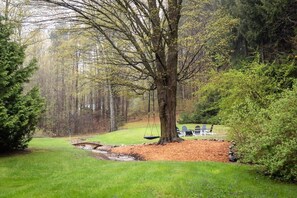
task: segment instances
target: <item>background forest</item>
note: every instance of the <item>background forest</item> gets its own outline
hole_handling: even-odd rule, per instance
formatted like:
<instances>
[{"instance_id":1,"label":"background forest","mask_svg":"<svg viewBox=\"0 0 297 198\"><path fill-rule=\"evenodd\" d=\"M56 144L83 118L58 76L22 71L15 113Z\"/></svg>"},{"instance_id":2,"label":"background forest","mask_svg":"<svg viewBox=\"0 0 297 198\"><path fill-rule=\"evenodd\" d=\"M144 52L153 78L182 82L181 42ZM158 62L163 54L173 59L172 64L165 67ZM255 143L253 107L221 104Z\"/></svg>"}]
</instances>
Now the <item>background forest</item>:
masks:
<instances>
[{"instance_id":1,"label":"background forest","mask_svg":"<svg viewBox=\"0 0 297 198\"><path fill-rule=\"evenodd\" d=\"M186 64L193 62L191 72L179 78L177 102L178 122L183 123L198 123L223 124L231 127L230 136L238 143L238 152L243 162L265 164L267 174L283 177L288 180L296 180L297 172L297 136L296 132L297 122L297 81L297 4L295 0L220 0L184 1L180 23L179 58L179 71L183 71ZM150 79L136 76L134 71L123 66L113 48L97 33L74 21L54 20L39 14L41 8L25 0L12 1L5 0L1 2L1 12L14 26L13 39L26 47L27 61L36 58L39 68L27 86L28 90L38 85L46 107L38 126L39 132L52 136L62 136L96 132L115 131L123 123L137 119L145 118L148 112ZM125 45L125 40L118 40L117 45ZM186 51L191 46L195 51ZM195 61L189 58L194 54Z\"/></svg>"}]
</instances>

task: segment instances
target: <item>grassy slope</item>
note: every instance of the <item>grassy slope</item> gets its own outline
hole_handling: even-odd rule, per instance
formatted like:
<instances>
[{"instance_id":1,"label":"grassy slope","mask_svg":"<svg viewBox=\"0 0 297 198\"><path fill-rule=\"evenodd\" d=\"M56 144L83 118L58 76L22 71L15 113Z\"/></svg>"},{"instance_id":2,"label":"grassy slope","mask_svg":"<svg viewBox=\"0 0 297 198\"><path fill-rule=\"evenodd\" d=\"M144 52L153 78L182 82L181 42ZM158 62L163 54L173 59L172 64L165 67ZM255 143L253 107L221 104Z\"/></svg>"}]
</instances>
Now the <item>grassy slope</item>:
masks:
<instances>
[{"instance_id":1,"label":"grassy slope","mask_svg":"<svg viewBox=\"0 0 297 198\"><path fill-rule=\"evenodd\" d=\"M293 185L276 182L262 176L256 174L256 167L235 164L204 162L123 162L103 161L91 157L89 152L77 149L70 146L68 138L36 138L31 142L30 147L32 152L24 155L17 155L0 157L0 197L293 197L297 197L297 186ZM101 137L93 137L95 139L112 143L112 138L107 136L117 134L114 138L114 143L121 143L126 142L130 144L134 141L141 143L143 134L140 135L141 140L134 140L134 132L129 142L129 131L120 131L122 132L106 134ZM144 131L141 128L135 131Z\"/></svg>"}]
</instances>

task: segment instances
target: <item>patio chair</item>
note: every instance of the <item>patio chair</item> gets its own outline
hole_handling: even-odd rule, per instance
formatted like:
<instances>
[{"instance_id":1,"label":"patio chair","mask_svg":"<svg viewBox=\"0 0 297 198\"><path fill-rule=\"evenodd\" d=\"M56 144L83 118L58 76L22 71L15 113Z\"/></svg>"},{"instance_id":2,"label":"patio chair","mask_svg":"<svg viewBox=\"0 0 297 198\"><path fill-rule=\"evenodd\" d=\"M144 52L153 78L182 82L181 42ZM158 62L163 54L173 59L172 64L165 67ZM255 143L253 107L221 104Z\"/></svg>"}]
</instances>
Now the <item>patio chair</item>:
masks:
<instances>
[{"instance_id":1,"label":"patio chair","mask_svg":"<svg viewBox=\"0 0 297 198\"><path fill-rule=\"evenodd\" d=\"M206 127L206 124L203 124L201 130L201 135L206 135L210 132L209 131Z\"/></svg>"},{"instance_id":2,"label":"patio chair","mask_svg":"<svg viewBox=\"0 0 297 198\"><path fill-rule=\"evenodd\" d=\"M185 135L186 136L192 136L193 135L193 131L192 130L188 130L186 126L182 126L182 131Z\"/></svg>"},{"instance_id":3,"label":"patio chair","mask_svg":"<svg viewBox=\"0 0 297 198\"><path fill-rule=\"evenodd\" d=\"M185 134L181 131L180 131L178 127L176 127L176 131L177 131L179 137L185 136Z\"/></svg>"},{"instance_id":4,"label":"patio chair","mask_svg":"<svg viewBox=\"0 0 297 198\"><path fill-rule=\"evenodd\" d=\"M213 131L213 126L215 125L211 125L210 129L207 129L206 125L204 123L201 129L202 136L203 135L213 135L214 134Z\"/></svg>"},{"instance_id":5,"label":"patio chair","mask_svg":"<svg viewBox=\"0 0 297 198\"><path fill-rule=\"evenodd\" d=\"M201 129L199 125L197 125L197 127L196 125L193 133L195 136L200 135L201 135Z\"/></svg>"}]
</instances>

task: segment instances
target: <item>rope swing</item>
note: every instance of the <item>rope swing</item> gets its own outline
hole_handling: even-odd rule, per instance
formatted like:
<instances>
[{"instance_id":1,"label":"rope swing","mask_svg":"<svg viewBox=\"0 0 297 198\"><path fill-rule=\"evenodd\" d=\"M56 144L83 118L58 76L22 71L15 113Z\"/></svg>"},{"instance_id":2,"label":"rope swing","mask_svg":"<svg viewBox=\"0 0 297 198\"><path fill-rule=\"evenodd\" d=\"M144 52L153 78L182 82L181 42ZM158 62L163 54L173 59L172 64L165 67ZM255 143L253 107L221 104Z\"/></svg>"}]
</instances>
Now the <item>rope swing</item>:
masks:
<instances>
[{"instance_id":1,"label":"rope swing","mask_svg":"<svg viewBox=\"0 0 297 198\"><path fill-rule=\"evenodd\" d=\"M151 111L151 100L150 102L151 96L151 91L150 89L148 96L148 120L146 129L144 135L144 139L146 139L151 140L156 139L161 137L158 135L154 135L153 131L157 131L157 128L155 120L155 105L154 94L154 90L152 90L152 112ZM152 113L153 123L152 124L150 123L151 113ZM146 135L148 131L149 129L150 135Z\"/></svg>"}]
</instances>

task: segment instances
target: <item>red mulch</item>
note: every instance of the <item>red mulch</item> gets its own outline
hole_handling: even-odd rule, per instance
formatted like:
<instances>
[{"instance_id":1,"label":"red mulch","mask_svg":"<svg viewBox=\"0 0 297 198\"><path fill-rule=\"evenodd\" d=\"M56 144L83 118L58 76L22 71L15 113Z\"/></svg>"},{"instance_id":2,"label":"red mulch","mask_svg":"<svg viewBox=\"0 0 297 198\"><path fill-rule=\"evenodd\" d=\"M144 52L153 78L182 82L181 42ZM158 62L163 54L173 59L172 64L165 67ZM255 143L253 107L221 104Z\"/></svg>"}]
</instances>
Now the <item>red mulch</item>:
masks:
<instances>
[{"instance_id":1,"label":"red mulch","mask_svg":"<svg viewBox=\"0 0 297 198\"><path fill-rule=\"evenodd\" d=\"M229 147L230 143L225 141L224 142L220 141L198 140L186 140L180 143L171 143L164 145L149 144L141 145L128 146L116 147L112 149L112 152L117 153L127 154L131 154L141 156L142 159L147 160L158 161L162 160L171 161L209 161L224 162L228 162L228 155Z\"/></svg>"}]
</instances>

